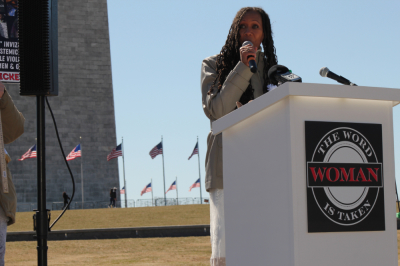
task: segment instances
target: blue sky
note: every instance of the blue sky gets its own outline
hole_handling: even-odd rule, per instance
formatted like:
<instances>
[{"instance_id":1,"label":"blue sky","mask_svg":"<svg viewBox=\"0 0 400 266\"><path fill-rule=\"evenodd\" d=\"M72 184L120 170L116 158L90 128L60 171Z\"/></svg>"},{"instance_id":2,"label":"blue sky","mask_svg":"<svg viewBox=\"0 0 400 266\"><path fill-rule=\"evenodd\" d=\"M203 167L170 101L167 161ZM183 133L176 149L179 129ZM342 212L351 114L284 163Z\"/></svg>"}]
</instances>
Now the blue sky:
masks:
<instances>
[{"instance_id":1,"label":"blue sky","mask_svg":"<svg viewBox=\"0 0 400 266\"><path fill-rule=\"evenodd\" d=\"M219 53L225 41L234 15L243 6L260 6L270 15L279 64L287 66L307 83L338 84L332 80L319 76L319 69L325 66L361 86L400 88L400 15L400 0L373 0L331 1L320 0L278 1L138 1L108 0L108 14L110 34L115 110L118 144L124 136L125 152L125 172L127 183L128 199L151 199L151 192L140 197L140 192L153 178L154 197L163 197L163 173L161 156L151 159L148 152L164 137L164 150L166 189L178 177L179 197L199 197L199 188L188 191L199 175L197 156L187 161L199 136L200 159L203 197L209 197L204 188L204 164L206 149L206 138L211 127L201 108L200 74L201 63L204 58ZM396 177L400 185L400 107L396 106L394 110ZM119 157L121 187L123 186L122 159ZM175 191L167 193L167 197L176 198Z\"/></svg>"}]
</instances>

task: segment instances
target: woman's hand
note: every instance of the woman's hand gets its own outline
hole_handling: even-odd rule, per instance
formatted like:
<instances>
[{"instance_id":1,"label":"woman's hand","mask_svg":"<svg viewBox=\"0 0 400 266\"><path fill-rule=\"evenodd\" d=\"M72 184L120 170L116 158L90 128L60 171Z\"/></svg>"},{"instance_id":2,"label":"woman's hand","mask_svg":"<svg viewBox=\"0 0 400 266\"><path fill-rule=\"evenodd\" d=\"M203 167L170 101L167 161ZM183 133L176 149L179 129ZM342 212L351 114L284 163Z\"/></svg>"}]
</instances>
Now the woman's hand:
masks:
<instances>
[{"instance_id":1,"label":"woman's hand","mask_svg":"<svg viewBox=\"0 0 400 266\"><path fill-rule=\"evenodd\" d=\"M240 102L238 100L236 103L237 108L239 108L244 105ZM249 103L253 100L251 100L247 103Z\"/></svg>"},{"instance_id":2,"label":"woman's hand","mask_svg":"<svg viewBox=\"0 0 400 266\"><path fill-rule=\"evenodd\" d=\"M256 54L257 48L255 48L251 45L250 44L240 47L240 61L244 63L245 65L249 67L249 62L247 62L251 59L255 60L256 58Z\"/></svg>"}]
</instances>

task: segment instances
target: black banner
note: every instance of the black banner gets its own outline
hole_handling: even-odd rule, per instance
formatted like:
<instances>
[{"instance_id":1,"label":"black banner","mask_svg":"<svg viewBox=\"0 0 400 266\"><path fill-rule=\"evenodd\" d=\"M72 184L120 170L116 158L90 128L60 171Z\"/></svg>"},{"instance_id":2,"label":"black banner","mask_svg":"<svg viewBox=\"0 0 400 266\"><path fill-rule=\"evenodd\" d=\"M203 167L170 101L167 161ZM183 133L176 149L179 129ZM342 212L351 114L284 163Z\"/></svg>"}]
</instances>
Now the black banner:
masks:
<instances>
[{"instance_id":1,"label":"black banner","mask_svg":"<svg viewBox=\"0 0 400 266\"><path fill-rule=\"evenodd\" d=\"M307 180L306 179L307 195L308 232L370 231L376 231L385 230L384 203L384 178L382 152L382 126L377 124L345 123L306 121L305 128Z\"/></svg>"},{"instance_id":2,"label":"black banner","mask_svg":"<svg viewBox=\"0 0 400 266\"><path fill-rule=\"evenodd\" d=\"M19 82L19 57L18 48L19 44L18 39L18 0L0 0L0 81L7 82Z\"/></svg>"}]
</instances>

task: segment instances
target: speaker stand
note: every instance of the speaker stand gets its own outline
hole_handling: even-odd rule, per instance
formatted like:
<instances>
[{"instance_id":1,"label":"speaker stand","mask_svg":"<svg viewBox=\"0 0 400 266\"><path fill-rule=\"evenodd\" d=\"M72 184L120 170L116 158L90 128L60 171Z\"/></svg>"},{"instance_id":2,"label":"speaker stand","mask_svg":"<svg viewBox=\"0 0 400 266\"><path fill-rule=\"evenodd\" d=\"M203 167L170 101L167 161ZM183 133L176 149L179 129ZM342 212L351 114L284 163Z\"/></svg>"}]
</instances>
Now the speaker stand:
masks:
<instances>
[{"instance_id":1,"label":"speaker stand","mask_svg":"<svg viewBox=\"0 0 400 266\"><path fill-rule=\"evenodd\" d=\"M37 109L37 191L38 195L37 202L38 209L36 213L36 226L37 242L38 262L38 266L47 266L47 251L48 249L47 242L49 227L49 223L50 211L46 207L46 184L45 141L45 96L36 96L37 101L36 105Z\"/></svg>"}]
</instances>

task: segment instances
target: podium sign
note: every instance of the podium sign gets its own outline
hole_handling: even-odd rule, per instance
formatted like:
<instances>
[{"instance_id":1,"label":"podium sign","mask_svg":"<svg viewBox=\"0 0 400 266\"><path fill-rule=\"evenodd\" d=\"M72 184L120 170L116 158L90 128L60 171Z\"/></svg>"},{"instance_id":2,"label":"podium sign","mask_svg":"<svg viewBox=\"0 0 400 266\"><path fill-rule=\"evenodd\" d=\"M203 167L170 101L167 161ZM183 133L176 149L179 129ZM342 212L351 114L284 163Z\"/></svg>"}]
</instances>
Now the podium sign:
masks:
<instances>
[{"instance_id":1,"label":"podium sign","mask_svg":"<svg viewBox=\"0 0 400 266\"><path fill-rule=\"evenodd\" d=\"M316 265L331 266L343 265L360 266L394 266L398 264L397 251L397 227L395 215L396 208L393 121L392 108L400 102L400 90L396 89L301 83L286 83L263 95L212 123L213 134L222 133L223 157L224 203L226 247L226 265L231 266L257 266L261 265L284 266L312 266Z\"/></svg>"},{"instance_id":2,"label":"podium sign","mask_svg":"<svg viewBox=\"0 0 400 266\"><path fill-rule=\"evenodd\" d=\"M383 175L382 142L382 124L348 123L305 121L305 125L307 172L307 198L308 232L370 231L385 230Z\"/></svg>"}]
</instances>

